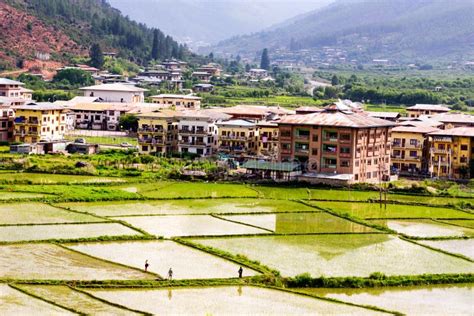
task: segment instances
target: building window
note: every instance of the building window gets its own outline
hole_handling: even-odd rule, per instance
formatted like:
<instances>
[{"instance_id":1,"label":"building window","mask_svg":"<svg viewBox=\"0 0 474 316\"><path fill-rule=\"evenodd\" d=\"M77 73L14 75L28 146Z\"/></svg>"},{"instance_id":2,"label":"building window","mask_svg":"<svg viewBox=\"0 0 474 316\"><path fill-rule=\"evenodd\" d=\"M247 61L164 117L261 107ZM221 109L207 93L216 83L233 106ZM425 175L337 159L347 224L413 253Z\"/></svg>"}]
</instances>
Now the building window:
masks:
<instances>
[{"instance_id":1,"label":"building window","mask_svg":"<svg viewBox=\"0 0 474 316\"><path fill-rule=\"evenodd\" d=\"M295 151L297 152L301 152L305 153L309 152L309 145L305 143L295 143Z\"/></svg>"},{"instance_id":2,"label":"building window","mask_svg":"<svg viewBox=\"0 0 474 316\"><path fill-rule=\"evenodd\" d=\"M467 157L461 157L460 160L461 163L467 163Z\"/></svg>"},{"instance_id":3,"label":"building window","mask_svg":"<svg viewBox=\"0 0 474 316\"><path fill-rule=\"evenodd\" d=\"M314 156L318 155L318 149L317 148L313 148L312 151L312 155Z\"/></svg>"},{"instance_id":4,"label":"building window","mask_svg":"<svg viewBox=\"0 0 474 316\"><path fill-rule=\"evenodd\" d=\"M349 134L340 134L340 140L346 141L350 141L351 139L351 135Z\"/></svg>"},{"instance_id":5,"label":"building window","mask_svg":"<svg viewBox=\"0 0 474 316\"><path fill-rule=\"evenodd\" d=\"M324 144L323 147L323 152L328 153L337 153L337 147L336 145L332 145Z\"/></svg>"},{"instance_id":6,"label":"building window","mask_svg":"<svg viewBox=\"0 0 474 316\"><path fill-rule=\"evenodd\" d=\"M314 142L318 142L319 140L319 139L318 135L313 135L312 140Z\"/></svg>"},{"instance_id":7,"label":"building window","mask_svg":"<svg viewBox=\"0 0 474 316\"><path fill-rule=\"evenodd\" d=\"M348 160L343 160L340 162L340 166L343 167L349 167L350 165L350 164Z\"/></svg>"},{"instance_id":8,"label":"building window","mask_svg":"<svg viewBox=\"0 0 474 316\"><path fill-rule=\"evenodd\" d=\"M416 139L410 139L410 145L413 146L417 146L418 144L418 140Z\"/></svg>"},{"instance_id":9,"label":"building window","mask_svg":"<svg viewBox=\"0 0 474 316\"><path fill-rule=\"evenodd\" d=\"M325 135L324 139L327 141L337 141L338 137L338 133L337 132L325 131Z\"/></svg>"},{"instance_id":10,"label":"building window","mask_svg":"<svg viewBox=\"0 0 474 316\"><path fill-rule=\"evenodd\" d=\"M410 157L417 158L418 157L417 152L418 151L410 151L409 154Z\"/></svg>"},{"instance_id":11,"label":"building window","mask_svg":"<svg viewBox=\"0 0 474 316\"><path fill-rule=\"evenodd\" d=\"M292 150L291 149L291 144L289 143L282 143L282 149L288 151Z\"/></svg>"},{"instance_id":12,"label":"building window","mask_svg":"<svg viewBox=\"0 0 474 316\"><path fill-rule=\"evenodd\" d=\"M370 165L368 166L372 165L372 159L368 159L367 161L367 165Z\"/></svg>"},{"instance_id":13,"label":"building window","mask_svg":"<svg viewBox=\"0 0 474 316\"><path fill-rule=\"evenodd\" d=\"M468 145L461 145L460 148L462 151L467 151L468 149Z\"/></svg>"},{"instance_id":14,"label":"building window","mask_svg":"<svg viewBox=\"0 0 474 316\"><path fill-rule=\"evenodd\" d=\"M366 178L369 179L371 178L371 173L369 172L366 173Z\"/></svg>"},{"instance_id":15,"label":"building window","mask_svg":"<svg viewBox=\"0 0 474 316\"><path fill-rule=\"evenodd\" d=\"M340 152L344 154L350 154L351 150L351 148L349 147L341 147Z\"/></svg>"},{"instance_id":16,"label":"building window","mask_svg":"<svg viewBox=\"0 0 474 316\"><path fill-rule=\"evenodd\" d=\"M359 160L355 160L354 163L355 167L359 167Z\"/></svg>"},{"instance_id":17,"label":"building window","mask_svg":"<svg viewBox=\"0 0 474 316\"><path fill-rule=\"evenodd\" d=\"M284 137L291 137L291 131L289 130L284 130L282 131L281 132L281 136Z\"/></svg>"},{"instance_id":18,"label":"building window","mask_svg":"<svg viewBox=\"0 0 474 316\"><path fill-rule=\"evenodd\" d=\"M305 130L297 129L296 132L296 137L305 139L309 139L310 133L310 131L309 130Z\"/></svg>"},{"instance_id":19,"label":"building window","mask_svg":"<svg viewBox=\"0 0 474 316\"><path fill-rule=\"evenodd\" d=\"M375 170L372 174L372 177L375 178L378 176L377 170L376 172Z\"/></svg>"}]
</instances>

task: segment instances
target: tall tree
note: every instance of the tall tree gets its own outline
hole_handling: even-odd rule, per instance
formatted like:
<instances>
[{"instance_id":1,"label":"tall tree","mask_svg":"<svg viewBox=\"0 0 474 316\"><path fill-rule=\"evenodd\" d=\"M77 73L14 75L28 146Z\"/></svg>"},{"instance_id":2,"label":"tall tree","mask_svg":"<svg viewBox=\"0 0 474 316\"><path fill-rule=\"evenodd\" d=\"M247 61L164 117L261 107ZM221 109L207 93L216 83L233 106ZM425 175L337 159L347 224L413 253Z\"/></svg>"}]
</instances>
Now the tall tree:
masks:
<instances>
[{"instance_id":1,"label":"tall tree","mask_svg":"<svg viewBox=\"0 0 474 316\"><path fill-rule=\"evenodd\" d=\"M90 49L90 65L96 68L100 69L103 67L104 63L104 58L102 50L99 44L97 43L96 43L92 45Z\"/></svg>"},{"instance_id":2,"label":"tall tree","mask_svg":"<svg viewBox=\"0 0 474 316\"><path fill-rule=\"evenodd\" d=\"M151 55L151 59L156 60L158 59L159 55L159 37L158 39L159 34L157 29L155 29L153 33L153 41Z\"/></svg>"},{"instance_id":3,"label":"tall tree","mask_svg":"<svg viewBox=\"0 0 474 316\"><path fill-rule=\"evenodd\" d=\"M337 75L333 75L332 80L331 78L331 83L334 87L335 86L339 85L340 82L338 77Z\"/></svg>"},{"instance_id":4,"label":"tall tree","mask_svg":"<svg viewBox=\"0 0 474 316\"><path fill-rule=\"evenodd\" d=\"M269 70L270 68L270 60L267 47L265 48L262 53L261 59L260 68L263 69Z\"/></svg>"}]
</instances>

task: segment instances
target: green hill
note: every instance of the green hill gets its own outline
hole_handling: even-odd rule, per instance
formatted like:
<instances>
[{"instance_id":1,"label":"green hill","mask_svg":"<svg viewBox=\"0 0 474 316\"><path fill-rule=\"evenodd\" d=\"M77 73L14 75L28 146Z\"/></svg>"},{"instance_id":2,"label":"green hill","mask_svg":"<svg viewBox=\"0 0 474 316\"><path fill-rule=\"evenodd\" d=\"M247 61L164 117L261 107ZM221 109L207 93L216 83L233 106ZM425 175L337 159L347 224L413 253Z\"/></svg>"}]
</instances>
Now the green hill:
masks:
<instances>
[{"instance_id":1,"label":"green hill","mask_svg":"<svg viewBox=\"0 0 474 316\"><path fill-rule=\"evenodd\" d=\"M237 54L253 53L267 47L272 49L292 47L303 48L321 48L325 46L336 46L347 50L352 58L387 58L408 60L419 59L465 59L474 58L474 2L470 0L398 0L384 1L362 0L340 0L324 8L313 12L275 29L250 35L237 37L219 43L213 50L223 52Z\"/></svg>"}]
</instances>

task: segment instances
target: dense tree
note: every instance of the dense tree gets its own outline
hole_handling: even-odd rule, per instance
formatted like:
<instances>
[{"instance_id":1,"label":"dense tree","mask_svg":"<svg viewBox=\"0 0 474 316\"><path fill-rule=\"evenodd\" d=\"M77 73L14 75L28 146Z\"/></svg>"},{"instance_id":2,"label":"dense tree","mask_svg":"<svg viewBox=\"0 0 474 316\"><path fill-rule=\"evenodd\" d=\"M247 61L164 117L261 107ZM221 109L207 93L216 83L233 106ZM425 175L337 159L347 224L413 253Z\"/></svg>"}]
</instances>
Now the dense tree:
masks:
<instances>
[{"instance_id":1,"label":"dense tree","mask_svg":"<svg viewBox=\"0 0 474 316\"><path fill-rule=\"evenodd\" d=\"M336 76L338 75L333 75L332 80L331 78L331 83L334 87L335 86L339 85L340 82L338 77Z\"/></svg>"},{"instance_id":2,"label":"dense tree","mask_svg":"<svg viewBox=\"0 0 474 316\"><path fill-rule=\"evenodd\" d=\"M151 55L151 59L153 60L157 60L159 57L159 32L156 28L153 33L153 39Z\"/></svg>"},{"instance_id":3,"label":"dense tree","mask_svg":"<svg viewBox=\"0 0 474 316\"><path fill-rule=\"evenodd\" d=\"M53 78L53 82L57 83L60 82L64 82L71 86L75 86L75 87L91 85L95 82L90 74L80 69L65 69L58 72Z\"/></svg>"},{"instance_id":4,"label":"dense tree","mask_svg":"<svg viewBox=\"0 0 474 316\"><path fill-rule=\"evenodd\" d=\"M102 50L99 44L97 43L96 43L92 45L90 49L90 65L96 68L100 69L103 67L104 63L104 58Z\"/></svg>"},{"instance_id":5,"label":"dense tree","mask_svg":"<svg viewBox=\"0 0 474 316\"><path fill-rule=\"evenodd\" d=\"M270 70L270 60L267 47L265 48L262 53L260 67L262 69Z\"/></svg>"},{"instance_id":6,"label":"dense tree","mask_svg":"<svg viewBox=\"0 0 474 316\"><path fill-rule=\"evenodd\" d=\"M132 114L124 114L126 115L122 115L119 120L120 127L125 130L128 130L137 131L138 127L138 117Z\"/></svg>"}]
</instances>

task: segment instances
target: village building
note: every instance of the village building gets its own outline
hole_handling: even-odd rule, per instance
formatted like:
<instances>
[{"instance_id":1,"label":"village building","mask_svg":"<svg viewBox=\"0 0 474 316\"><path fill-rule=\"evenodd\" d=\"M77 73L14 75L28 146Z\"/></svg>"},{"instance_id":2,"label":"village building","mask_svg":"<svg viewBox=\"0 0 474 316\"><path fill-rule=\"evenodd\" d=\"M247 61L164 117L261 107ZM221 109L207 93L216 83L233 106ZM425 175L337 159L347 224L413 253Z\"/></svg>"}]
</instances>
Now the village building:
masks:
<instances>
[{"instance_id":1,"label":"village building","mask_svg":"<svg viewBox=\"0 0 474 316\"><path fill-rule=\"evenodd\" d=\"M158 95L152 96L150 98L153 103L157 104L166 105L170 107L175 107L177 110L182 109L192 110L196 110L200 109L201 105L201 98L196 96L189 95L169 94L162 94Z\"/></svg>"},{"instance_id":2,"label":"village building","mask_svg":"<svg viewBox=\"0 0 474 316\"><path fill-rule=\"evenodd\" d=\"M398 112L373 112L367 111L369 112L366 112L368 116L372 117L386 120L394 122L397 122L401 116L402 115Z\"/></svg>"},{"instance_id":3,"label":"village building","mask_svg":"<svg viewBox=\"0 0 474 316\"><path fill-rule=\"evenodd\" d=\"M257 151L258 133L257 125L255 122L241 119L228 120L230 121L219 122L216 124L218 128L218 149L220 153L229 154L235 156L251 156L255 155Z\"/></svg>"},{"instance_id":4,"label":"village building","mask_svg":"<svg viewBox=\"0 0 474 316\"><path fill-rule=\"evenodd\" d=\"M32 90L27 89L23 87L24 83L18 81L12 80L5 78L0 78L0 97L12 98L17 99L31 100L32 96Z\"/></svg>"},{"instance_id":5,"label":"village building","mask_svg":"<svg viewBox=\"0 0 474 316\"><path fill-rule=\"evenodd\" d=\"M428 170L428 163L427 158L429 150L427 134L438 130L438 128L426 126L405 126L397 126L392 129L392 148L391 161L392 171L401 174L420 175Z\"/></svg>"},{"instance_id":6,"label":"village building","mask_svg":"<svg viewBox=\"0 0 474 316\"><path fill-rule=\"evenodd\" d=\"M66 115L69 110L61 106L50 103L30 103L28 104L14 107L15 112L14 129L14 138L15 142L28 143L33 143L46 141L48 142L62 140L64 139L64 135L67 130Z\"/></svg>"},{"instance_id":7,"label":"village building","mask_svg":"<svg viewBox=\"0 0 474 316\"><path fill-rule=\"evenodd\" d=\"M429 156L429 171L432 177L442 177L458 179L465 178L472 178L474 175L470 171L471 160L474 159L474 127L458 127L449 129L436 131L428 134L428 138L430 147Z\"/></svg>"},{"instance_id":8,"label":"village building","mask_svg":"<svg viewBox=\"0 0 474 316\"><path fill-rule=\"evenodd\" d=\"M81 88L80 89L84 94L85 97L99 97L105 102L135 103L140 103L144 102L144 92L149 90L136 87L132 85L123 84L119 83L113 83L111 84L105 84Z\"/></svg>"},{"instance_id":9,"label":"village building","mask_svg":"<svg viewBox=\"0 0 474 316\"><path fill-rule=\"evenodd\" d=\"M178 151L178 126L177 117L180 113L175 111L167 110L161 110L159 111L146 113L137 115L139 119L138 135L139 151L141 153L149 153L163 155L169 155Z\"/></svg>"},{"instance_id":10,"label":"village building","mask_svg":"<svg viewBox=\"0 0 474 316\"><path fill-rule=\"evenodd\" d=\"M302 106L295 109L295 114L308 114L317 113L323 111L323 109L315 106Z\"/></svg>"},{"instance_id":11,"label":"village building","mask_svg":"<svg viewBox=\"0 0 474 316\"><path fill-rule=\"evenodd\" d=\"M258 131L257 154L260 157L264 157L273 160L277 160L279 157L279 128L277 123L273 121L262 121L257 124Z\"/></svg>"},{"instance_id":12,"label":"village building","mask_svg":"<svg viewBox=\"0 0 474 316\"><path fill-rule=\"evenodd\" d=\"M416 118L422 115L432 115L449 112L451 110L446 106L442 105L428 104L417 104L415 105L407 108L407 116L411 118Z\"/></svg>"},{"instance_id":13,"label":"village building","mask_svg":"<svg viewBox=\"0 0 474 316\"><path fill-rule=\"evenodd\" d=\"M14 123L15 113L13 109L9 106L6 106L0 105L0 142L12 141L13 140L14 128Z\"/></svg>"},{"instance_id":14,"label":"village building","mask_svg":"<svg viewBox=\"0 0 474 316\"><path fill-rule=\"evenodd\" d=\"M302 174L301 165L296 162L275 162L252 160L248 160L250 161L245 162L242 167L246 169L247 174L256 176L256 178L261 179L271 179L276 182L280 182L297 181L298 176Z\"/></svg>"},{"instance_id":15,"label":"village building","mask_svg":"<svg viewBox=\"0 0 474 316\"><path fill-rule=\"evenodd\" d=\"M196 68L196 72L203 73L207 73L212 77L220 77L221 75L221 69L218 67L214 65L205 65L203 66L202 66L197 69Z\"/></svg>"},{"instance_id":16,"label":"village building","mask_svg":"<svg viewBox=\"0 0 474 316\"><path fill-rule=\"evenodd\" d=\"M307 173L317 175L316 181L324 181L325 177L330 183L333 179L340 180L346 183L363 182L378 182L388 178L390 173L391 129L394 123L376 118L372 118L362 113L355 113L342 104L335 104L325 108L323 112L311 114L288 116L278 121L280 142L280 161L299 161Z\"/></svg>"},{"instance_id":17,"label":"village building","mask_svg":"<svg viewBox=\"0 0 474 316\"><path fill-rule=\"evenodd\" d=\"M268 71L264 69L256 68L254 68L249 70L249 76L254 79L262 79L268 77Z\"/></svg>"},{"instance_id":18,"label":"village building","mask_svg":"<svg viewBox=\"0 0 474 316\"><path fill-rule=\"evenodd\" d=\"M193 86L193 91L197 93L198 92L210 92L214 91L214 85L210 84L197 84Z\"/></svg>"},{"instance_id":19,"label":"village building","mask_svg":"<svg viewBox=\"0 0 474 316\"><path fill-rule=\"evenodd\" d=\"M440 122L443 124L441 128L443 129L447 129L459 127L474 127L474 115L463 113L441 113L443 114L438 114L430 116L429 115L429 119Z\"/></svg>"},{"instance_id":20,"label":"village building","mask_svg":"<svg viewBox=\"0 0 474 316\"><path fill-rule=\"evenodd\" d=\"M233 119L253 120L257 122L261 121L272 120L289 115L296 113L294 111L288 110L281 107L273 106L263 106L241 105L237 105L239 106L219 108L217 110L232 116Z\"/></svg>"},{"instance_id":21,"label":"village building","mask_svg":"<svg viewBox=\"0 0 474 316\"><path fill-rule=\"evenodd\" d=\"M186 111L177 116L178 122L178 152L183 153L189 153L198 155L202 157L206 157L211 156L216 153L218 143L217 141L218 129L216 124L229 119L231 117L226 114L211 110L203 110L199 111Z\"/></svg>"},{"instance_id":22,"label":"village building","mask_svg":"<svg viewBox=\"0 0 474 316\"><path fill-rule=\"evenodd\" d=\"M202 82L210 82L212 75L211 74L207 72L202 72L197 71L193 72L191 76L196 79Z\"/></svg>"}]
</instances>

